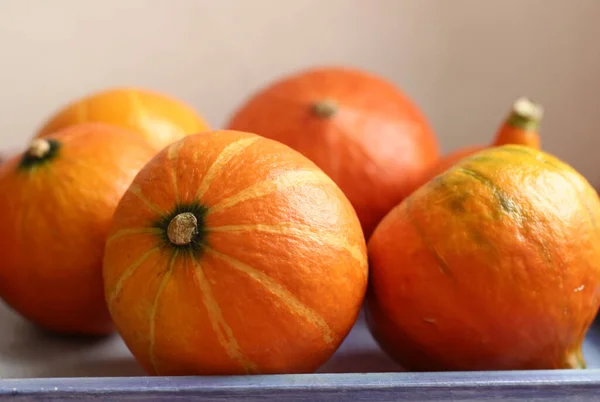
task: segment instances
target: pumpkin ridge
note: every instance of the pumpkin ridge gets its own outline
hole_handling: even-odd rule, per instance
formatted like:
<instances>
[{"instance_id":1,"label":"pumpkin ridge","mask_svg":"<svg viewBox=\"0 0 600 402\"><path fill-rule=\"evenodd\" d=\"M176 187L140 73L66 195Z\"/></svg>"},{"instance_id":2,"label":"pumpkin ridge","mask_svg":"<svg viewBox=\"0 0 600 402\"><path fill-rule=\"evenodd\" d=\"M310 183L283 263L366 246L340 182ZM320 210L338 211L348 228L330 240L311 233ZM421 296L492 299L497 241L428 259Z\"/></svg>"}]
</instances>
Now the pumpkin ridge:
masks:
<instances>
[{"instance_id":1,"label":"pumpkin ridge","mask_svg":"<svg viewBox=\"0 0 600 402\"><path fill-rule=\"evenodd\" d=\"M148 199L143 193L139 185L135 184L131 184L127 191L128 192L134 195L141 200L146 207L157 215L162 216L164 215L164 211L157 205Z\"/></svg>"},{"instance_id":2,"label":"pumpkin ridge","mask_svg":"<svg viewBox=\"0 0 600 402\"><path fill-rule=\"evenodd\" d=\"M268 291L280 299L290 312L303 318L308 322L312 324L322 332L323 340L328 344L333 344L336 336L334 332L320 315L311 308L300 301L288 290L282 285L268 275L263 272L227 255L221 253L207 246L206 251L216 257L226 262L232 267L245 274L260 284Z\"/></svg>"},{"instance_id":3,"label":"pumpkin ridge","mask_svg":"<svg viewBox=\"0 0 600 402\"><path fill-rule=\"evenodd\" d=\"M540 154L538 150L536 153L536 150L528 146L519 145L515 144L505 144L507 145L498 146L493 148L493 153L497 152L518 153L523 155L527 155L539 161L538 157Z\"/></svg>"},{"instance_id":4,"label":"pumpkin ridge","mask_svg":"<svg viewBox=\"0 0 600 402\"><path fill-rule=\"evenodd\" d=\"M429 239L424 231L414 218L413 214L412 203L412 197L407 197L405 207L407 211L407 215L411 224L423 242L426 247L437 262L440 270L442 273L452 278L454 278L452 271L449 266L445 260L436 249Z\"/></svg>"},{"instance_id":5,"label":"pumpkin ridge","mask_svg":"<svg viewBox=\"0 0 600 402\"><path fill-rule=\"evenodd\" d=\"M564 167L559 166L553 161L547 158L542 154L538 154L538 157L536 157L530 152L521 152L524 154L530 155L532 159L537 161L546 166L551 167L554 172L558 174L574 189L578 199L588 214L588 218L590 222L597 234L598 234L598 225L596 220L592 213L591 209L588 203L583 200L580 192L576 185L569 177L565 175L564 171ZM505 148L498 148L498 151L507 151L511 150L518 151L525 151L520 148L515 147Z\"/></svg>"},{"instance_id":6,"label":"pumpkin ridge","mask_svg":"<svg viewBox=\"0 0 600 402\"><path fill-rule=\"evenodd\" d=\"M540 153L536 154L532 148L523 146L502 146L494 149L494 153L511 153L516 152L520 154L529 156L532 161L536 161L541 166L551 167L553 172L561 176L569 186L573 188L580 203L586 211L590 222L592 226L599 236L597 222L592 213L590 206L583 200L579 190L576 185L564 172L565 169L549 159ZM480 160L476 155L468 159L474 161ZM496 159L499 161L503 159Z\"/></svg>"},{"instance_id":7,"label":"pumpkin ridge","mask_svg":"<svg viewBox=\"0 0 600 402\"><path fill-rule=\"evenodd\" d=\"M354 150L358 152L364 156L366 161L377 167L378 170L380 170L380 166L372 155L368 152L366 148L361 145L356 138L356 137L349 134L344 127L340 127L340 124L333 124L333 127L353 146ZM356 112L350 109L351 114Z\"/></svg>"},{"instance_id":8,"label":"pumpkin ridge","mask_svg":"<svg viewBox=\"0 0 600 402\"><path fill-rule=\"evenodd\" d=\"M138 228L124 228L120 229L115 232L109 237L108 237L106 241L106 245L107 245L116 240L122 237L127 236L142 234L160 235L162 233L159 228L151 227L140 227Z\"/></svg>"},{"instance_id":9,"label":"pumpkin ridge","mask_svg":"<svg viewBox=\"0 0 600 402\"><path fill-rule=\"evenodd\" d=\"M103 181L107 186L111 184L111 178L104 174L101 166L89 164L86 160L71 157L68 155L64 155L64 158L60 161L74 170L71 171L75 171L85 170L89 172L94 174L94 182L99 183L97 182ZM77 176L72 173L70 177L63 174L64 179L68 178L74 181L79 180Z\"/></svg>"},{"instance_id":10,"label":"pumpkin ridge","mask_svg":"<svg viewBox=\"0 0 600 402\"><path fill-rule=\"evenodd\" d=\"M521 208L507 195L505 191L501 188L492 180L478 171L466 166L458 166L456 170L459 172L471 177L483 184L491 190L501 209L506 213L510 215L515 215L521 223L522 222L523 212ZM475 161L476 157L468 159L470 161Z\"/></svg>"},{"instance_id":11,"label":"pumpkin ridge","mask_svg":"<svg viewBox=\"0 0 600 402\"><path fill-rule=\"evenodd\" d=\"M233 159L236 155L256 142L260 138L257 136L251 136L253 137L239 139L229 144L225 147L223 149L211 165L201 181L196 197L197 200L201 199L208 189L217 174L221 171L223 167Z\"/></svg>"},{"instance_id":12,"label":"pumpkin ridge","mask_svg":"<svg viewBox=\"0 0 600 402\"><path fill-rule=\"evenodd\" d=\"M171 163L170 175L173 187L173 195L174 193L176 203L178 204L180 203L180 199L178 187L177 171L176 166L179 156L179 151L183 145L183 141L178 141L168 147L167 154L167 158Z\"/></svg>"},{"instance_id":13,"label":"pumpkin ridge","mask_svg":"<svg viewBox=\"0 0 600 402\"><path fill-rule=\"evenodd\" d=\"M330 183L332 179L320 170L314 169L306 170L293 170L287 171L277 176L273 179L268 179L254 184L241 190L235 194L224 199L208 209L207 215L212 213L221 212L242 202L262 197L299 185L317 183Z\"/></svg>"},{"instance_id":14,"label":"pumpkin ridge","mask_svg":"<svg viewBox=\"0 0 600 402\"><path fill-rule=\"evenodd\" d=\"M157 306L161 296L172 275L174 264L178 255L178 250L176 250L171 257L168 267L164 274L152 304L151 309L149 323L149 360L156 374L159 375L159 372L155 355L155 338L156 340L155 332L156 318Z\"/></svg>"},{"instance_id":15,"label":"pumpkin ridge","mask_svg":"<svg viewBox=\"0 0 600 402\"><path fill-rule=\"evenodd\" d=\"M492 180L483 174L473 169L466 166L458 166L455 170L471 177L485 185L491 190L493 195L497 200L500 207L507 215L512 216L519 227L527 232L530 232L530 227L526 222L532 217L518 204L500 187ZM536 247L548 265L552 266L554 262L550 251L544 241L531 241L538 246ZM470 161L477 161L477 156L469 158ZM536 239L535 235L532 239Z\"/></svg>"},{"instance_id":16,"label":"pumpkin ridge","mask_svg":"<svg viewBox=\"0 0 600 402\"><path fill-rule=\"evenodd\" d=\"M209 231L228 232L237 232L254 231L292 236L292 237L309 238L313 238L334 248L342 249L348 252L351 256L362 264L366 264L366 260L363 253L358 246L351 244L344 239L332 233L325 231L318 231L307 225L288 222L284 222L273 225L259 224L227 225L215 227L211 227Z\"/></svg>"},{"instance_id":17,"label":"pumpkin ridge","mask_svg":"<svg viewBox=\"0 0 600 402\"><path fill-rule=\"evenodd\" d=\"M125 269L123 273L112 288L108 293L107 302L110 307L116 298L120 293L124 285L126 280L135 272L137 268L143 264L151 255L160 250L160 246L155 246L147 251L139 257Z\"/></svg>"},{"instance_id":18,"label":"pumpkin ridge","mask_svg":"<svg viewBox=\"0 0 600 402\"><path fill-rule=\"evenodd\" d=\"M249 360L242 351L232 329L227 323L223 315L220 307L215 297L210 284L204 275L204 271L200 263L194 259L194 278L202 296L203 303L206 309L212 327L220 344L231 359L239 363L246 373L259 373L256 364Z\"/></svg>"}]
</instances>

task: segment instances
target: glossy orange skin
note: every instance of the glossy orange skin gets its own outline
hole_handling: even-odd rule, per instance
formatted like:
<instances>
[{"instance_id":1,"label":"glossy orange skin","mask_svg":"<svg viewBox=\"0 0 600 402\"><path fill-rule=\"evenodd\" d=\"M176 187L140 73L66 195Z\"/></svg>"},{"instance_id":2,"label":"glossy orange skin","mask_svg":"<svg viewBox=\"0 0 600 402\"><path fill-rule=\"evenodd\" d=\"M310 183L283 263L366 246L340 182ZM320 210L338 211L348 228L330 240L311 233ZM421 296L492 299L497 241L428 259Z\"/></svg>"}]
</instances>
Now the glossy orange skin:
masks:
<instances>
[{"instance_id":1,"label":"glossy orange skin","mask_svg":"<svg viewBox=\"0 0 600 402\"><path fill-rule=\"evenodd\" d=\"M49 118L40 129L36 136L41 137L68 126L84 122L100 122L113 124L131 130L135 131L143 136L155 147L157 151L187 135L209 130L208 124L193 108L181 101L167 95L145 89L125 87L126 88L113 88L93 93L76 100L62 108Z\"/></svg>"},{"instance_id":2,"label":"glossy orange skin","mask_svg":"<svg viewBox=\"0 0 600 402\"><path fill-rule=\"evenodd\" d=\"M88 123L67 128L46 137L58 141L62 144L57 157L29 170L18 168L23 155L17 155L0 166L0 289L0 297L18 313L47 330L71 334L105 334L114 331L103 296L102 261L105 240L113 213L119 200L138 171L155 153L152 147L140 136L117 127L96 123Z\"/></svg>"},{"instance_id":3,"label":"glossy orange skin","mask_svg":"<svg viewBox=\"0 0 600 402\"><path fill-rule=\"evenodd\" d=\"M421 181L421 176L438 160L439 154L438 142L427 120L415 104L396 87L381 78L363 71L353 69L332 67L307 70L281 79L252 96L233 116L227 126L232 129L254 132L289 145L313 161L331 177L345 193L356 210L367 238L383 216L416 188ZM332 100L338 104L338 111L328 119L319 117L311 111L312 105L322 100Z\"/></svg>"},{"instance_id":4,"label":"glossy orange skin","mask_svg":"<svg viewBox=\"0 0 600 402\"><path fill-rule=\"evenodd\" d=\"M580 174L553 156L524 146L509 145L484 150L462 161L418 190L385 217L374 233L368 245L371 268L367 311L369 326L384 350L409 370L491 370L572 368L584 366L581 348L584 337L598 310L600 302L600 201L594 190Z\"/></svg>"},{"instance_id":5,"label":"glossy orange skin","mask_svg":"<svg viewBox=\"0 0 600 402\"><path fill-rule=\"evenodd\" d=\"M218 131L187 137L159 153L139 174L117 209L105 253L104 272L106 299L118 331L142 367L151 375L183 375L311 372L324 363L336 350L355 322L363 301L368 277L365 242L358 219L350 203L334 182L305 157L285 145L256 135L233 131ZM207 246L197 255L177 250L153 224L175 209L178 205L202 205L208 208L205 224Z\"/></svg>"}]
</instances>

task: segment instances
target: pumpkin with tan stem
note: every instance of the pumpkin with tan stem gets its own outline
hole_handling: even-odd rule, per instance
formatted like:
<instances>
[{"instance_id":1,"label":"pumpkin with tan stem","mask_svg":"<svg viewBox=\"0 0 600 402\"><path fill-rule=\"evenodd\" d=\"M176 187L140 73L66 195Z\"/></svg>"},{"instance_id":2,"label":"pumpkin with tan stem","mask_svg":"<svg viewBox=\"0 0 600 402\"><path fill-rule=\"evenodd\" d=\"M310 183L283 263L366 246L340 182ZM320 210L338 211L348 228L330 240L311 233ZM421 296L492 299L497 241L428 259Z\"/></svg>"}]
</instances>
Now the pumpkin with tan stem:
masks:
<instances>
[{"instance_id":1,"label":"pumpkin with tan stem","mask_svg":"<svg viewBox=\"0 0 600 402\"><path fill-rule=\"evenodd\" d=\"M336 350L355 322L362 304L368 276L365 241L356 215L350 203L333 181L305 157L282 144L256 135L232 131L219 131L187 137L163 150L139 174L117 208L106 248L104 264L105 293L107 302L118 331L138 361L149 374L172 375L311 372L325 362Z\"/></svg>"},{"instance_id":2,"label":"pumpkin with tan stem","mask_svg":"<svg viewBox=\"0 0 600 402\"><path fill-rule=\"evenodd\" d=\"M99 122L113 124L136 132L144 137L154 146L157 151L189 134L193 134L210 130L207 122L191 107L180 100L155 91L141 88L125 87L109 89L92 93L75 100L54 113L44 124L37 134L38 137L43 137L65 127L84 122Z\"/></svg>"},{"instance_id":3,"label":"pumpkin with tan stem","mask_svg":"<svg viewBox=\"0 0 600 402\"><path fill-rule=\"evenodd\" d=\"M421 177L437 162L439 155L438 142L426 118L414 102L391 83L375 75L357 69L328 67L312 69L285 77L258 92L240 107L228 124L228 128L253 132L289 145L313 161L341 187L355 208L367 239L382 217L421 183Z\"/></svg>"},{"instance_id":4,"label":"pumpkin with tan stem","mask_svg":"<svg viewBox=\"0 0 600 402\"><path fill-rule=\"evenodd\" d=\"M371 284L367 306L369 326L377 340L388 353L408 370L492 370L576 368L586 366L581 351L585 335L596 315L600 302L600 201L595 191L579 173L553 156L526 146L506 145L481 151L463 160L419 189L384 218L369 241L370 274Z\"/></svg>"},{"instance_id":5,"label":"pumpkin with tan stem","mask_svg":"<svg viewBox=\"0 0 600 402\"><path fill-rule=\"evenodd\" d=\"M105 241L114 209L136 174L156 152L142 137L123 129L106 124L88 123L73 126L32 142L26 151L6 161L0 168L0 297L17 312L47 330L72 334L103 334L112 332L113 328L103 295L102 262Z\"/></svg>"}]
</instances>

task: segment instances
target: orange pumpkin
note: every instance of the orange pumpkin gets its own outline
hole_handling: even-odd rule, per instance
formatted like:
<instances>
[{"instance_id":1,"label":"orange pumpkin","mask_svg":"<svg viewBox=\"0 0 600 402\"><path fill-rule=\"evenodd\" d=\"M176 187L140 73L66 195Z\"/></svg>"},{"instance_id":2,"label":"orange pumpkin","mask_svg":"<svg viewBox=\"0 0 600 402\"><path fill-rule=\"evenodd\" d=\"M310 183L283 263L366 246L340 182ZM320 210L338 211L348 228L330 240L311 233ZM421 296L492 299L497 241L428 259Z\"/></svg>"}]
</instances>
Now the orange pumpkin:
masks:
<instances>
[{"instance_id":1,"label":"orange pumpkin","mask_svg":"<svg viewBox=\"0 0 600 402\"><path fill-rule=\"evenodd\" d=\"M600 301L600 200L594 190L580 174L555 157L527 146L507 145L481 151L465 159L416 191L383 219L368 244L371 267L367 309L370 328L381 346L408 370L491 370L573 368L586 366L581 351L584 337L598 310Z\"/></svg>"},{"instance_id":2,"label":"orange pumpkin","mask_svg":"<svg viewBox=\"0 0 600 402\"><path fill-rule=\"evenodd\" d=\"M356 210L367 238L383 216L416 188L421 181L421 176L437 162L439 154L438 143L428 122L416 105L396 87L381 78L363 71L346 68L318 68L285 77L251 97L232 117L228 127L232 129L254 132L289 145L313 161L341 187Z\"/></svg>"},{"instance_id":3,"label":"orange pumpkin","mask_svg":"<svg viewBox=\"0 0 600 402\"><path fill-rule=\"evenodd\" d=\"M539 128L543 115L543 106L526 98L518 98L513 104L510 112L498 129L494 137L492 144L488 146L476 145L458 149L444 156L423 178L423 184L442 173L467 156L471 155L489 146L498 146L511 144L528 146L534 149L540 149L540 142Z\"/></svg>"},{"instance_id":4,"label":"orange pumpkin","mask_svg":"<svg viewBox=\"0 0 600 402\"><path fill-rule=\"evenodd\" d=\"M152 147L141 137L124 129L100 123L88 123L70 127L43 138L34 140L26 151L12 158L0 166L0 291L0 297L17 312L47 330L73 334L106 334L113 330L103 295L102 264L104 245L114 209L137 172L155 153Z\"/></svg>"},{"instance_id":5,"label":"orange pumpkin","mask_svg":"<svg viewBox=\"0 0 600 402\"><path fill-rule=\"evenodd\" d=\"M210 130L204 119L194 111L191 107L179 100L163 94L145 89L144 88L113 88L93 93L78 99L67 105L50 117L36 135L42 137L68 126L84 122L98 122L109 123L135 131L143 136L158 150L180 139L186 135Z\"/></svg>"},{"instance_id":6,"label":"orange pumpkin","mask_svg":"<svg viewBox=\"0 0 600 402\"><path fill-rule=\"evenodd\" d=\"M187 137L159 153L139 174L117 208L106 248L104 264L105 296L117 329L135 357L149 374L174 375L311 372L325 362L336 350L353 325L361 307L367 282L366 247L358 219L350 203L333 181L305 157L282 144L253 134L231 131L218 131Z\"/></svg>"}]
</instances>

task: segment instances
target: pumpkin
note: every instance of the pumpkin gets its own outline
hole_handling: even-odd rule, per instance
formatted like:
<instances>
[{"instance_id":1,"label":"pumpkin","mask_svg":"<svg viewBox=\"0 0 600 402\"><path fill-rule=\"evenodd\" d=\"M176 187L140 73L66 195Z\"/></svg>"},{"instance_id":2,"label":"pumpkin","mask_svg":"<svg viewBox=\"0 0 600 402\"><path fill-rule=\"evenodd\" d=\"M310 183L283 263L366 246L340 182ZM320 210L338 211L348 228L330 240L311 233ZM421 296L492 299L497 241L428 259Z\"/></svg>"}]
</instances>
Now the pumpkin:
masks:
<instances>
[{"instance_id":1,"label":"pumpkin","mask_svg":"<svg viewBox=\"0 0 600 402\"><path fill-rule=\"evenodd\" d=\"M446 155L423 177L422 182L425 183L446 170L462 159L479 151L491 146L498 146L511 144L528 146L535 149L540 149L541 143L539 132L539 128L543 115L544 110L542 105L527 98L519 98L513 104L511 110L498 129L491 144L487 146L481 145L476 145L460 148Z\"/></svg>"},{"instance_id":2,"label":"pumpkin","mask_svg":"<svg viewBox=\"0 0 600 402\"><path fill-rule=\"evenodd\" d=\"M340 186L354 206L367 238L385 214L414 190L421 181L421 176L437 162L439 154L438 142L427 120L414 102L393 85L382 78L361 70L347 68L323 67L303 71L284 77L250 97L234 114L228 124L230 129L254 132L288 145L313 161Z\"/></svg>"},{"instance_id":3,"label":"pumpkin","mask_svg":"<svg viewBox=\"0 0 600 402\"><path fill-rule=\"evenodd\" d=\"M254 134L225 130L189 136L163 150L139 173L117 208L106 246L104 265L105 296L117 330L141 366L151 375L186 375L311 372L325 362L336 350L355 322L363 301L368 277L365 242L358 219L350 203L335 183L312 162L287 146Z\"/></svg>"},{"instance_id":4,"label":"pumpkin","mask_svg":"<svg viewBox=\"0 0 600 402\"><path fill-rule=\"evenodd\" d=\"M566 369L586 367L581 349L584 338L598 310L600 302L600 201L595 191L578 172L552 155L521 145L506 145L484 150L466 158L416 191L386 216L378 226L368 244L371 280L366 305L369 327L382 348L409 371L472 370Z\"/></svg>"},{"instance_id":5,"label":"pumpkin","mask_svg":"<svg viewBox=\"0 0 600 402\"><path fill-rule=\"evenodd\" d=\"M207 131L209 127L205 120L199 115L191 107L180 100L158 92L142 88L120 87L98 91L77 99L66 105L49 117L39 130L36 137L43 137L60 129L71 125L86 122L100 122L113 124L136 132L143 136L155 147L157 151L189 134Z\"/></svg>"},{"instance_id":6,"label":"pumpkin","mask_svg":"<svg viewBox=\"0 0 600 402\"><path fill-rule=\"evenodd\" d=\"M102 277L102 262L104 245L114 210L137 172L157 152L141 137L122 128L100 123L87 123L69 127L43 138L33 140L27 150L0 165L0 297L18 313L46 330L69 334L105 334L114 331L104 299Z\"/></svg>"}]
</instances>

